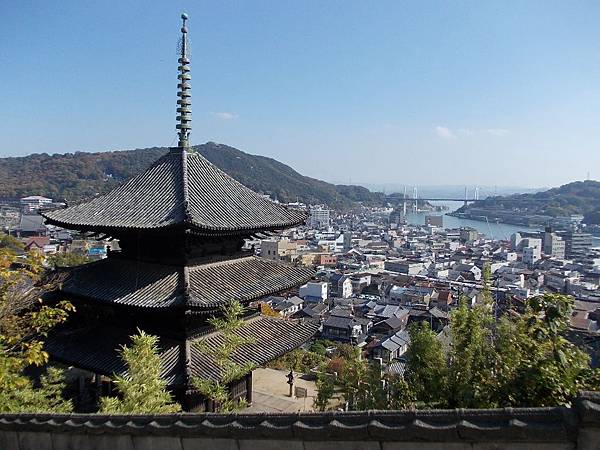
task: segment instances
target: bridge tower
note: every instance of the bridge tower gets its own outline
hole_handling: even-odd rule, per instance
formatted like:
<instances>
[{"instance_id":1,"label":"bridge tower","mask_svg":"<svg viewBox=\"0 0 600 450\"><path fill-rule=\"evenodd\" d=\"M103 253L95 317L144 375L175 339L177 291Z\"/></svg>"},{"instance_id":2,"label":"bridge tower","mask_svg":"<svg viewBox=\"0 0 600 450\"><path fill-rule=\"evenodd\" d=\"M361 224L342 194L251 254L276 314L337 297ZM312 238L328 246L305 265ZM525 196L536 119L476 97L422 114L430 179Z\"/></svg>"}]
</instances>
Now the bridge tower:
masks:
<instances>
[{"instance_id":1,"label":"bridge tower","mask_svg":"<svg viewBox=\"0 0 600 450\"><path fill-rule=\"evenodd\" d=\"M414 186L413 189L414 207L414 212L417 213L418 211L418 193L417 186Z\"/></svg>"},{"instance_id":2,"label":"bridge tower","mask_svg":"<svg viewBox=\"0 0 600 450\"><path fill-rule=\"evenodd\" d=\"M464 197L464 206L467 206L468 192L468 188L466 185L464 189L465 190Z\"/></svg>"},{"instance_id":3,"label":"bridge tower","mask_svg":"<svg viewBox=\"0 0 600 450\"><path fill-rule=\"evenodd\" d=\"M404 188L403 199L403 216L404 220L406 218L407 210L407 188L405 184Z\"/></svg>"}]
</instances>

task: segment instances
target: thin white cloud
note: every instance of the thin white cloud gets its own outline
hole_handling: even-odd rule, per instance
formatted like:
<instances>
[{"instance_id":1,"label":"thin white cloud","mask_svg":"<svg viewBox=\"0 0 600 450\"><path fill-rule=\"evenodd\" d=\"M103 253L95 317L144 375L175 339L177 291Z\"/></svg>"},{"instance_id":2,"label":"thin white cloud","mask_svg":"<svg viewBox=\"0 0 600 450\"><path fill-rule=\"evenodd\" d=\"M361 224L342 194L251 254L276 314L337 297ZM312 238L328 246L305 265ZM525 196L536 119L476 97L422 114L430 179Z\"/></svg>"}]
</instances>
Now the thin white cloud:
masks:
<instances>
[{"instance_id":1,"label":"thin white cloud","mask_svg":"<svg viewBox=\"0 0 600 450\"><path fill-rule=\"evenodd\" d=\"M211 115L219 119L224 120L230 120L234 119L238 117L238 115L230 112L211 112Z\"/></svg>"},{"instance_id":2,"label":"thin white cloud","mask_svg":"<svg viewBox=\"0 0 600 450\"><path fill-rule=\"evenodd\" d=\"M453 139L456 137L454 133L448 127L442 126L436 126L435 129L436 134L443 139L447 139L448 140Z\"/></svg>"},{"instance_id":3,"label":"thin white cloud","mask_svg":"<svg viewBox=\"0 0 600 450\"><path fill-rule=\"evenodd\" d=\"M441 138L447 140L451 140L457 138L468 137L485 134L492 136L498 137L502 137L507 135L511 132L507 129L499 128L480 129L462 128L456 129L452 129L448 127L439 125L435 127L435 133Z\"/></svg>"},{"instance_id":4,"label":"thin white cloud","mask_svg":"<svg viewBox=\"0 0 600 450\"><path fill-rule=\"evenodd\" d=\"M507 136L505 135L509 134L509 130L505 129L498 128L494 128L492 129L486 129L487 133L493 136L497 136L501 137L502 136Z\"/></svg>"}]
</instances>

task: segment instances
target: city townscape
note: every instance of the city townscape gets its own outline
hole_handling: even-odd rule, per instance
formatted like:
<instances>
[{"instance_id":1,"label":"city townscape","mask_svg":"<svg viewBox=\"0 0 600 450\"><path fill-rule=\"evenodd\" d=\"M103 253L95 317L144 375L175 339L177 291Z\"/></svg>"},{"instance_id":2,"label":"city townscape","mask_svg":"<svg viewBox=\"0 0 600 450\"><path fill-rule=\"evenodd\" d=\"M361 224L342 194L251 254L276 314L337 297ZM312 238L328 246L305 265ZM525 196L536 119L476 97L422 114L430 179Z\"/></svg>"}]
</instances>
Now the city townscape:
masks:
<instances>
[{"instance_id":1,"label":"city townscape","mask_svg":"<svg viewBox=\"0 0 600 450\"><path fill-rule=\"evenodd\" d=\"M256 297L249 305L291 322L312 321L318 326L317 332L301 346L307 350L324 342L327 352L335 352L338 344L346 344L358 349L362 357L395 374L403 374L410 341L409 327L414 323L426 322L446 349L450 341L449 316L464 302L473 307L484 302L484 271L488 270L493 313L498 318L510 310L524 311L530 298L546 294L567 294L574 299L569 325L570 336L588 351L593 365L599 364L600 276L600 250L582 222L583 216L557 217L543 229L516 232L504 239L495 239L472 227L444 228L445 215L430 204L423 202L424 212L408 197L398 205L385 207L360 207L348 212L335 211L323 205L307 205L297 202L284 205L291 211L309 211L307 219L296 226L282 231L259 232L244 241L243 251L260 259L305 268L312 274L305 282L272 295ZM42 196L27 196L14 205L3 206L3 227L9 237L5 241L18 248L23 256L32 251L42 256L48 265L67 266L100 261L122 252L118 240L90 238L89 233L73 232L59 226L44 223L45 212L66 207ZM285 398L272 411L291 409L314 410L313 399L292 402ZM301 395L316 395L315 382L298 380ZM288 396L286 383L288 371L279 375L280 398ZM266 403L260 407L268 412L275 402L263 394ZM423 224L410 224L407 219L423 220ZM275 377L268 368L260 376Z\"/></svg>"},{"instance_id":2,"label":"city townscape","mask_svg":"<svg viewBox=\"0 0 600 450\"><path fill-rule=\"evenodd\" d=\"M522 186L493 184L507 173L489 181L467 165L480 159L466 157L435 175L415 168L412 153L392 162L361 152L356 165L346 152L329 168L325 152L309 163L315 171L306 176L276 159L210 141L196 146L192 124L192 18L185 12L179 15L177 54L169 63L173 73L171 106L177 112L169 146L95 152L0 154L0 450L147 449L389 449L600 449L600 182L590 178L540 188L521 176ZM434 126L439 146L468 145L465 139L501 139L518 132L503 128L461 128ZM240 117L235 113L212 111L193 121L210 128L210 121L231 122ZM467 186L435 183L443 172L450 172ZM351 183L355 175L377 174L370 183ZM325 166L331 173L325 182L312 176ZM487 155L486 172L503 159ZM442 151L425 167L439 169ZM333 175L349 179L347 184L336 183ZM193 88L212 95L200 82ZM406 129L388 123L383 129Z\"/></svg>"}]
</instances>

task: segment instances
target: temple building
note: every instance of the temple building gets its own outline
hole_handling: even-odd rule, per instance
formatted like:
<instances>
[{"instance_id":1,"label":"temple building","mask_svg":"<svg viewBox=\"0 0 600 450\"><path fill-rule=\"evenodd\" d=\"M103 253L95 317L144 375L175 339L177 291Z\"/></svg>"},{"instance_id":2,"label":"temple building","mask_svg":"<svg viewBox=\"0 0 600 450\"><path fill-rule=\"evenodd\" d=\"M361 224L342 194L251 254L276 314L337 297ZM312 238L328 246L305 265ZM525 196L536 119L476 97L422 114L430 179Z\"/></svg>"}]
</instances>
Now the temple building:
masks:
<instances>
[{"instance_id":1,"label":"temple building","mask_svg":"<svg viewBox=\"0 0 600 450\"><path fill-rule=\"evenodd\" d=\"M125 372L125 366L119 355L119 348L130 343L130 338L138 328L160 337L162 375L185 410L211 410L214 406L193 389L193 377L216 379L220 376L219 368L195 343L203 341L203 348L220 345L223 337L208 324L207 319L219 315L227 301L236 300L246 305L255 300L291 289L309 280L313 274L312 269L255 257L253 251L242 251L244 242L257 233L293 227L306 221L306 212L286 208L250 190L213 165L190 146L191 116L190 62L188 56L187 17L184 13L179 63L177 113L178 145L140 174L108 193L81 204L43 213L46 223L96 236L100 240L117 238L121 251L109 251L106 259L70 269L60 287L60 294L74 303L78 309L66 325L48 338L46 348L54 360L91 372L96 380ZM254 313L248 315L239 333L254 338L234 353L233 358L237 363L263 364L301 345L315 334L318 326L314 323L279 319ZM252 373L233 383L230 391L237 398L245 398L251 402Z\"/></svg>"}]
</instances>

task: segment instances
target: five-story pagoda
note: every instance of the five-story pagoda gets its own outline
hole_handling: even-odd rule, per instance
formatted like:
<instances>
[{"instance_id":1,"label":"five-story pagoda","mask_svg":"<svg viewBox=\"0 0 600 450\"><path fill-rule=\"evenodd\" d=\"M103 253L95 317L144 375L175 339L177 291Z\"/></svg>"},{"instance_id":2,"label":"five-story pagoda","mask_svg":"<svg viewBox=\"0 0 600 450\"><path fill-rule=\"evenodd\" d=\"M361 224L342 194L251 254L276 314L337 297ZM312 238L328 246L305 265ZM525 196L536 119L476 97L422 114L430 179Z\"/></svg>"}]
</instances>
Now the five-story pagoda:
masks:
<instances>
[{"instance_id":1,"label":"five-story pagoda","mask_svg":"<svg viewBox=\"0 0 600 450\"><path fill-rule=\"evenodd\" d=\"M260 232L282 229L300 224L306 219L306 213L276 204L243 186L209 162L189 145L191 126L191 81L187 34L187 16L183 14L177 106L178 144L145 171L107 194L81 204L45 213L46 223L91 234L100 239L118 239L121 251L109 253L106 259L71 269L61 287L61 292L78 305L78 310L66 328L49 337L46 348L54 359L98 375L110 376L126 370L117 351L138 328L159 336L164 378L186 410L211 408L192 388L192 377L219 378L219 368L193 343L203 341L203 348L219 345L222 337L208 326L206 319L219 313L227 301L238 300L243 304L297 286L310 278L314 272L310 269L262 259L242 250L244 240ZM255 315L247 317L240 334L254 338L234 353L233 357L237 363L263 364L302 344L317 331L314 324ZM252 379L250 374L232 385L232 393L251 401Z\"/></svg>"}]
</instances>

